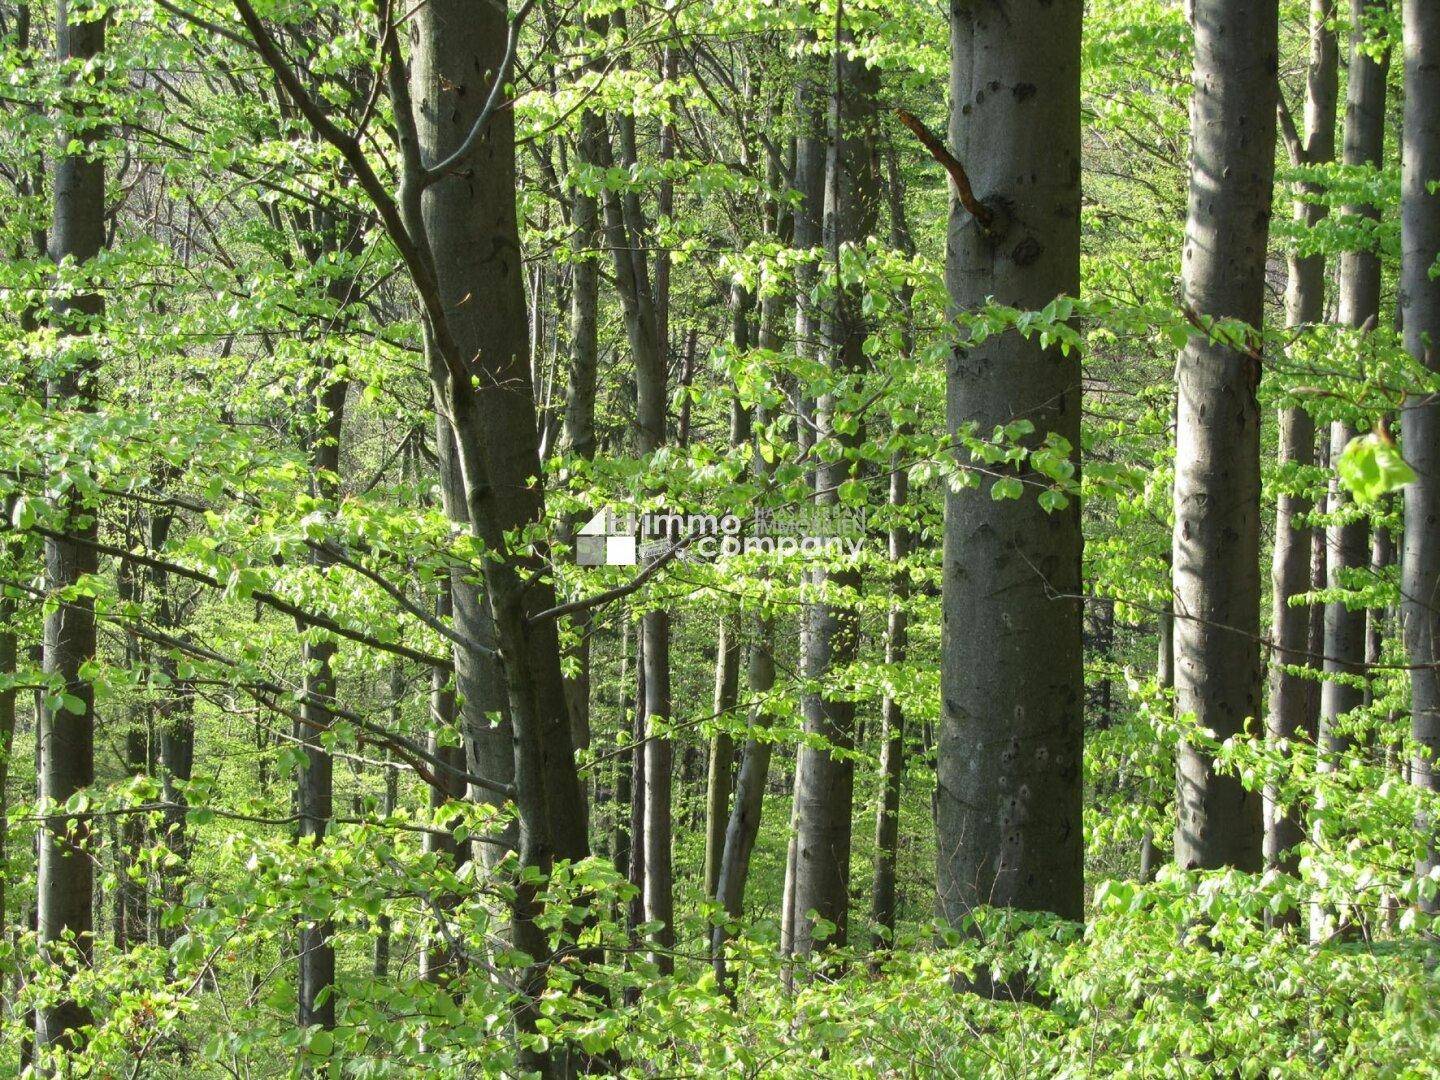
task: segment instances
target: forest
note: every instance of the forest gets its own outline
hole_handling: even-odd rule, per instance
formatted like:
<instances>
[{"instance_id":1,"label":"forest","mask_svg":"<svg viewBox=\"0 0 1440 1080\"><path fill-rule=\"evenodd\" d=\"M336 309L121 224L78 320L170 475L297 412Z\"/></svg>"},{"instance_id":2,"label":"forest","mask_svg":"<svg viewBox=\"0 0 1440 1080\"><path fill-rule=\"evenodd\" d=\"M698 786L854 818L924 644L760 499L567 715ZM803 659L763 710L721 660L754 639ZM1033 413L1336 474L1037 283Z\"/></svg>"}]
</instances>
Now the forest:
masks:
<instances>
[{"instance_id":1,"label":"forest","mask_svg":"<svg viewBox=\"0 0 1440 1080\"><path fill-rule=\"evenodd\" d=\"M1436 0L0 0L0 1077L1402 1077L1440 1076L1440 39Z\"/></svg>"}]
</instances>

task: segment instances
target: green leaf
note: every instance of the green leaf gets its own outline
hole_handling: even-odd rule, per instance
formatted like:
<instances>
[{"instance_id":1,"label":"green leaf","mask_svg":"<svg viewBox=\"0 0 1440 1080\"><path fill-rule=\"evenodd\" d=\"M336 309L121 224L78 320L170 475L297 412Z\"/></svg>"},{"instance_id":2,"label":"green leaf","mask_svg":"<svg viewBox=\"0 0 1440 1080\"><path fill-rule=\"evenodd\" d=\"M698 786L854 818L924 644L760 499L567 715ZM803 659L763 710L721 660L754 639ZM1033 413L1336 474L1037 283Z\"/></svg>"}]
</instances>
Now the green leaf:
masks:
<instances>
[{"instance_id":1,"label":"green leaf","mask_svg":"<svg viewBox=\"0 0 1440 1080\"><path fill-rule=\"evenodd\" d=\"M1023 485L1018 478L1007 476L997 478L991 489L991 496L993 500L998 501L1009 499L1018 499L1023 491Z\"/></svg>"},{"instance_id":2,"label":"green leaf","mask_svg":"<svg viewBox=\"0 0 1440 1080\"><path fill-rule=\"evenodd\" d=\"M1337 471L1340 481L1354 496L1358 504L1368 504L1389 492L1399 489L1415 479L1415 473L1392 443L1374 432L1351 440L1344 450L1337 464Z\"/></svg>"}]
</instances>

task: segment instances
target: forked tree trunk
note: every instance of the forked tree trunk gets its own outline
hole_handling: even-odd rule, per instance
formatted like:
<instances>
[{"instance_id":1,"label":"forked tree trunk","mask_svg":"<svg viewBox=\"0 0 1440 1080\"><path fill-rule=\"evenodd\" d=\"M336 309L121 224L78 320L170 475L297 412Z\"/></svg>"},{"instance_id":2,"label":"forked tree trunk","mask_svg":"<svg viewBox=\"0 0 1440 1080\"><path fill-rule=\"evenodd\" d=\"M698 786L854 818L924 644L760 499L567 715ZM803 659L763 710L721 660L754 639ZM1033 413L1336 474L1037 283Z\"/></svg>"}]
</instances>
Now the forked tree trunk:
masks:
<instances>
[{"instance_id":1,"label":"forked tree trunk","mask_svg":"<svg viewBox=\"0 0 1440 1080\"><path fill-rule=\"evenodd\" d=\"M942 691L938 767L938 892L943 919L958 926L975 906L989 904L1080 918L1083 902L1082 776L1083 702L1080 509L1076 498L1047 514L1029 485L1017 500L993 498L992 476L982 476L976 489L947 492L943 561ZM957 7L951 25L951 141L970 174L975 194L995 207L990 233L952 198L946 273L952 306L962 312L980 308L989 298L1024 309L1038 309L1079 289L1081 0L1016 0L1005 15L991 3L966 3ZM947 425L952 435L973 422L983 434L1023 416L1035 424L1026 446L1060 438L1076 466L1080 444L1080 359L1012 332L956 348L948 374ZM1045 483L1044 477L1027 469L1019 477Z\"/></svg>"},{"instance_id":2,"label":"forked tree trunk","mask_svg":"<svg viewBox=\"0 0 1440 1080\"><path fill-rule=\"evenodd\" d=\"M1258 352L1230 347L1196 331L1182 351L1177 366L1178 393L1173 576L1176 611L1176 710L1221 740L1241 733L1260 712L1259 602L1260 498L1258 383L1261 369ZM1258 331L1263 321L1264 279L1274 171L1278 14L1275 0L1194 0L1194 93L1191 104L1191 169L1186 239L1182 265L1183 302L1200 318L1236 318ZM1232 774L1218 774L1210 751L1188 738L1178 748L1176 862L1183 868L1233 867L1257 872L1263 863L1262 799Z\"/></svg>"}]
</instances>

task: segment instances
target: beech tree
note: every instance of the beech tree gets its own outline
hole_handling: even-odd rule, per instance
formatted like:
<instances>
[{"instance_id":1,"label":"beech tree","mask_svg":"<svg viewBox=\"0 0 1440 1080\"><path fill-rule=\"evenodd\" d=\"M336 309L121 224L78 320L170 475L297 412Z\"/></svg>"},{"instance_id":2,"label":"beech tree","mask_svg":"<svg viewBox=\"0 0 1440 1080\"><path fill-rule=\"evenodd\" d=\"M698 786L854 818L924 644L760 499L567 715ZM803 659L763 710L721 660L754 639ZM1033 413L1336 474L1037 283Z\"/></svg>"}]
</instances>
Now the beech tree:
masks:
<instances>
[{"instance_id":1,"label":"beech tree","mask_svg":"<svg viewBox=\"0 0 1440 1080\"><path fill-rule=\"evenodd\" d=\"M1171 1075L1194 1048L1219 1075L1412 1075L1437 1050L1432 507L1437 166L1431 5L1380 0L1047 0L646 5L632 0L389 3L0 3L0 1012L0 1074L73 1076L1076 1075Z\"/></svg>"},{"instance_id":2,"label":"beech tree","mask_svg":"<svg viewBox=\"0 0 1440 1080\"><path fill-rule=\"evenodd\" d=\"M979 904L1081 917L1083 902L1083 831L1080 814L1083 701L1080 594L1080 509L1076 500L1029 498L1024 489L1075 472L1080 435L1080 363L1078 354L1010 332L973 344L961 338L947 369L947 426L954 439L1012 431L1021 450L1009 461L977 463L973 484L947 494L942 575L944 613L937 795L937 883L943 916L958 927ZM957 9L951 28L951 142L962 166L954 165L945 279L954 308L964 312L993 300L1026 311L1069 302L1079 291L1080 105L1079 91L1081 4L1036 2L1003 16L981 4Z\"/></svg>"},{"instance_id":3,"label":"beech tree","mask_svg":"<svg viewBox=\"0 0 1440 1080\"><path fill-rule=\"evenodd\" d=\"M1205 329L1192 334L1177 363L1175 522L1173 569L1175 604L1175 706L1178 714L1192 716L1202 739L1224 739L1242 732L1259 714L1259 414L1256 396L1261 362L1255 334L1263 324L1264 277L1274 166L1277 39L1276 4L1196 0L1191 17L1195 34L1194 91L1191 103L1191 162L1182 301L1203 326L1207 320L1237 320L1242 326L1220 342ZM1261 805L1258 796L1233 775L1216 769L1213 750L1192 737L1181 743L1177 765L1177 827L1174 859L1183 867L1259 869L1262 859Z\"/></svg>"}]
</instances>

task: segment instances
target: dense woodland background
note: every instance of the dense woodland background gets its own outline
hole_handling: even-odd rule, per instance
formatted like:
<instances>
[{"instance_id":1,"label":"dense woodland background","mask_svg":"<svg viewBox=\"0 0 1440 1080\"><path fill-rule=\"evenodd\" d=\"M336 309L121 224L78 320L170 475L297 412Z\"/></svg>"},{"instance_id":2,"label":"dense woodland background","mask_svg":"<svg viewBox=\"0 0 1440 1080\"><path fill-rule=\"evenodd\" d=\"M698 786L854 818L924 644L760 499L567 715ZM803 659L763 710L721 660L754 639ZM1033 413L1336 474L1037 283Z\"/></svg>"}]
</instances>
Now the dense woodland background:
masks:
<instances>
[{"instance_id":1,"label":"dense woodland background","mask_svg":"<svg viewBox=\"0 0 1440 1080\"><path fill-rule=\"evenodd\" d=\"M1440 1042L1434 753L1440 739L1440 10L1435 0L670 0L341 0L0 0L0 1075L129 1076L1184 1076L1433 1075ZM858 556L693 556L691 537L666 535L641 567L576 565L577 530L601 509L711 514L853 511L868 523Z\"/></svg>"}]
</instances>

